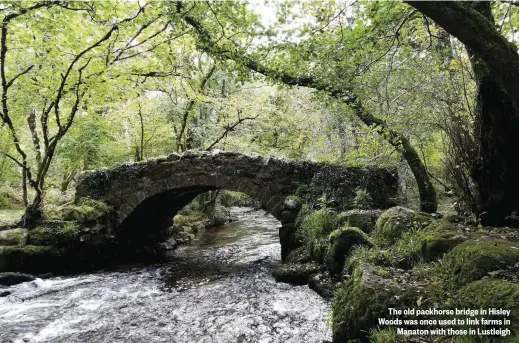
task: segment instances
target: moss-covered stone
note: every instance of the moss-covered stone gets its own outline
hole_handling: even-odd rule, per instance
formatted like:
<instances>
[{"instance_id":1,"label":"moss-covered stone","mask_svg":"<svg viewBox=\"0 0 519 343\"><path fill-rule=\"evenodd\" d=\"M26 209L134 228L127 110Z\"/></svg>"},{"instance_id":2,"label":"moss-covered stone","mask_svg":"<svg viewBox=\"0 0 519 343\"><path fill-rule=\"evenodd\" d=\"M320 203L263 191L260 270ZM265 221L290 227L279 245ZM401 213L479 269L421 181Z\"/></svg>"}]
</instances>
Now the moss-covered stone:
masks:
<instances>
[{"instance_id":1,"label":"moss-covered stone","mask_svg":"<svg viewBox=\"0 0 519 343\"><path fill-rule=\"evenodd\" d=\"M366 234L359 229L354 227L345 227L334 231L329 236L329 243L325 259L325 261L327 268L332 275L336 275L341 273L347 256L351 253L352 248L356 246L361 246L372 247L373 245Z\"/></svg>"},{"instance_id":2,"label":"moss-covered stone","mask_svg":"<svg viewBox=\"0 0 519 343\"><path fill-rule=\"evenodd\" d=\"M312 261L312 257L309 255L307 247L303 246L301 246L292 251L287 257L286 259L286 263L308 263Z\"/></svg>"},{"instance_id":3,"label":"moss-covered stone","mask_svg":"<svg viewBox=\"0 0 519 343\"><path fill-rule=\"evenodd\" d=\"M439 220L430 224L425 230L425 235L422 241L421 254L425 260L431 260L442 257L446 253L455 247L468 239L466 236L458 232L455 226L449 220Z\"/></svg>"},{"instance_id":4,"label":"moss-covered stone","mask_svg":"<svg viewBox=\"0 0 519 343\"><path fill-rule=\"evenodd\" d=\"M443 260L443 264L445 271L446 282L454 287L458 287L473 281L478 280L485 276L490 272L503 269L514 265L519 262L519 244L503 240L487 239L468 241L460 244L444 256Z\"/></svg>"},{"instance_id":5,"label":"moss-covered stone","mask_svg":"<svg viewBox=\"0 0 519 343\"><path fill-rule=\"evenodd\" d=\"M341 212L339 215L339 220L340 224L345 226L356 227L366 233L370 233L374 230L376 223L378 219L383 212L382 210L367 210L355 209L350 211Z\"/></svg>"},{"instance_id":6,"label":"moss-covered stone","mask_svg":"<svg viewBox=\"0 0 519 343\"><path fill-rule=\"evenodd\" d=\"M383 250L378 247L371 248L359 246L353 249L352 252L348 258L345 263L344 268L351 272L361 264L368 264L380 266L391 266L393 258L392 257L389 250Z\"/></svg>"},{"instance_id":7,"label":"moss-covered stone","mask_svg":"<svg viewBox=\"0 0 519 343\"><path fill-rule=\"evenodd\" d=\"M422 295L424 299L429 299L429 281L425 278L417 276L405 271L391 268L381 270L380 266L361 264L355 270L350 279L334 293L332 304L332 329L334 342L348 342L354 339L366 340L370 330L376 327L380 317L388 317L388 307L396 308L417 307L417 301ZM423 302L420 306L431 306Z\"/></svg>"},{"instance_id":8,"label":"moss-covered stone","mask_svg":"<svg viewBox=\"0 0 519 343\"><path fill-rule=\"evenodd\" d=\"M331 299L334 291L340 283L334 282L327 272L322 272L324 273L319 273L311 275L308 280L308 284L309 288L313 290L322 297L326 299Z\"/></svg>"},{"instance_id":9,"label":"moss-covered stone","mask_svg":"<svg viewBox=\"0 0 519 343\"><path fill-rule=\"evenodd\" d=\"M27 243L33 245L51 245L62 246L72 244L80 241L82 236L81 228L76 222L70 221L57 221L49 223L47 227L39 227L29 230Z\"/></svg>"},{"instance_id":10,"label":"moss-covered stone","mask_svg":"<svg viewBox=\"0 0 519 343\"><path fill-rule=\"evenodd\" d=\"M110 215L111 209L108 205L103 202L91 199L91 198L86 197L81 199L75 204L69 204L63 207L59 211L59 215L58 219L62 219L68 221L76 221L80 223L88 223L98 221Z\"/></svg>"},{"instance_id":11,"label":"moss-covered stone","mask_svg":"<svg viewBox=\"0 0 519 343\"><path fill-rule=\"evenodd\" d=\"M519 284L497 279L486 279L474 281L459 289L457 293L457 299L459 303L468 308L491 308L489 307L508 309L519 309ZM516 326L519 326L519 321L513 321ZM519 316L519 313L511 313L516 316Z\"/></svg>"},{"instance_id":12,"label":"moss-covered stone","mask_svg":"<svg viewBox=\"0 0 519 343\"><path fill-rule=\"evenodd\" d=\"M389 246L393 244L401 237L402 233L412 229L420 229L426 227L434 218L429 215L398 206L386 210L378 219L375 226L374 236L378 244L385 246Z\"/></svg>"},{"instance_id":13,"label":"moss-covered stone","mask_svg":"<svg viewBox=\"0 0 519 343\"><path fill-rule=\"evenodd\" d=\"M60 251L54 247L50 246L40 246L27 245L23 246L0 246L0 271L22 271L32 273L37 273L49 271L58 264Z\"/></svg>"},{"instance_id":14,"label":"moss-covered stone","mask_svg":"<svg viewBox=\"0 0 519 343\"><path fill-rule=\"evenodd\" d=\"M466 308L499 308L511 310L511 314L509 319L512 323L509 327L514 333L512 336L500 338L499 342L519 342L519 284L497 279L485 279L472 282L460 289L456 295L457 299L456 306Z\"/></svg>"},{"instance_id":15,"label":"moss-covered stone","mask_svg":"<svg viewBox=\"0 0 519 343\"><path fill-rule=\"evenodd\" d=\"M27 229L21 228L15 228L13 229L12 229L0 231L0 245L22 245L26 244L28 232Z\"/></svg>"},{"instance_id":16,"label":"moss-covered stone","mask_svg":"<svg viewBox=\"0 0 519 343\"><path fill-rule=\"evenodd\" d=\"M318 265L314 263L301 263L297 264L282 264L278 266L273 270L272 274L277 282L284 282L296 285L303 285L307 284L310 276L318 272Z\"/></svg>"}]
</instances>

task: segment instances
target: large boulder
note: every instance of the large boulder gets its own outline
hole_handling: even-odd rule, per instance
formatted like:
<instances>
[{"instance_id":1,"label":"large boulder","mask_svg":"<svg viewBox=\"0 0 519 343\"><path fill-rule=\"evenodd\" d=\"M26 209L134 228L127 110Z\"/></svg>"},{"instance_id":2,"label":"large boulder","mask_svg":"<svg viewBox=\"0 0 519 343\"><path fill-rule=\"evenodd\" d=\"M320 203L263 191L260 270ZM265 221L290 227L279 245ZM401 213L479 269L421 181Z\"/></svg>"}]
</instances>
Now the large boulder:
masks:
<instances>
[{"instance_id":1,"label":"large boulder","mask_svg":"<svg viewBox=\"0 0 519 343\"><path fill-rule=\"evenodd\" d=\"M111 209L108 205L103 202L89 198L85 197L80 199L76 204L71 203L71 204L66 205L59 210L60 218L67 221L76 221L80 223L90 223L103 220L107 218L111 213Z\"/></svg>"},{"instance_id":2,"label":"large boulder","mask_svg":"<svg viewBox=\"0 0 519 343\"><path fill-rule=\"evenodd\" d=\"M467 235L456 227L457 226L450 221L446 220L439 220L433 222L425 228L425 234L422 240L421 254L424 260L433 260L441 257L455 247L468 239Z\"/></svg>"},{"instance_id":3,"label":"large boulder","mask_svg":"<svg viewBox=\"0 0 519 343\"><path fill-rule=\"evenodd\" d=\"M385 211L378 219L373 233L377 243L383 246L389 246L393 244L401 237L403 233L412 229L420 229L426 227L434 218L433 216L402 207L396 206Z\"/></svg>"},{"instance_id":4,"label":"large boulder","mask_svg":"<svg viewBox=\"0 0 519 343\"><path fill-rule=\"evenodd\" d=\"M384 211L376 209L374 210L370 210L354 209L339 213L339 222L343 225L352 227L356 227L366 233L369 233L373 231L375 227L377 221L383 212Z\"/></svg>"},{"instance_id":5,"label":"large boulder","mask_svg":"<svg viewBox=\"0 0 519 343\"><path fill-rule=\"evenodd\" d=\"M511 310L511 316L507 319L511 320L511 325L507 327L514 333L511 336L499 338L499 342L507 342L514 343L519 342L519 321L517 320L519 305L519 284L497 279L485 279L472 282L460 289L456 294L457 302L457 306L468 308L483 309L494 308ZM499 319L495 317L489 319Z\"/></svg>"},{"instance_id":6,"label":"large boulder","mask_svg":"<svg viewBox=\"0 0 519 343\"><path fill-rule=\"evenodd\" d=\"M337 275L341 273L347 257L355 246L361 246L372 247L373 245L367 235L359 229L355 227L344 227L334 231L329 236L329 244L326 255L325 261L328 271L333 275Z\"/></svg>"},{"instance_id":7,"label":"large boulder","mask_svg":"<svg viewBox=\"0 0 519 343\"><path fill-rule=\"evenodd\" d=\"M519 243L514 243L506 240L498 239L481 238L481 239L467 241L458 245L443 257L443 265L446 275L446 283L454 287L458 287L480 279L486 276L491 272L507 269L519 262Z\"/></svg>"},{"instance_id":8,"label":"large boulder","mask_svg":"<svg viewBox=\"0 0 519 343\"><path fill-rule=\"evenodd\" d=\"M431 282L425 277L412 272L394 268L387 268L366 264L362 264L357 267L352 275L345 284L335 291L332 303L332 320L333 342L348 342L355 339L366 340L370 330L378 326L378 318L389 318L388 308L426 307L431 306L427 299L431 299ZM417 302L418 298L423 300Z\"/></svg>"},{"instance_id":9,"label":"large boulder","mask_svg":"<svg viewBox=\"0 0 519 343\"><path fill-rule=\"evenodd\" d=\"M23 245L27 243L28 230L23 228L16 228L12 229L0 231L0 245Z\"/></svg>"}]
</instances>

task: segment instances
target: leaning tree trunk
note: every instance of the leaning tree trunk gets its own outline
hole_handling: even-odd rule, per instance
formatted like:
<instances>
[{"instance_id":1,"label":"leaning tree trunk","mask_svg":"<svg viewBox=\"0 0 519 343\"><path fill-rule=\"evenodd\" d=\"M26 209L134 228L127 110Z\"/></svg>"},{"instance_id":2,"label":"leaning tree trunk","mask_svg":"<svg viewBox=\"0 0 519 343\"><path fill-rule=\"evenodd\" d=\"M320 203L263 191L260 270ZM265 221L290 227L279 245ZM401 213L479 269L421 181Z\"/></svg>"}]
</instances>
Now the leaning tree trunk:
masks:
<instances>
[{"instance_id":1,"label":"leaning tree trunk","mask_svg":"<svg viewBox=\"0 0 519 343\"><path fill-rule=\"evenodd\" d=\"M243 52L232 52L220 50L207 30L193 17L186 15L184 18L188 24L192 26L200 37L203 49L212 54L236 61L254 71L290 86L299 86L312 88L323 91L342 101L351 107L358 118L369 127L373 128L395 148L400 152L408 164L416 180L419 189L420 199L420 209L425 212L434 213L437 209L437 200L436 193L426 169L418 154L407 137L389 128L385 122L368 111L361 103L354 91L345 85L331 85L315 79L311 76L307 75L303 76L294 76L279 70L270 69L249 56ZM182 4L177 1L177 7L182 10Z\"/></svg>"},{"instance_id":2,"label":"leaning tree trunk","mask_svg":"<svg viewBox=\"0 0 519 343\"><path fill-rule=\"evenodd\" d=\"M437 198L436 191L432 183L428 172L418 153L406 136L390 128L385 121L375 116L365 108L361 102L351 90L348 96L341 96L342 89L330 92L336 97L341 99L352 108L356 116L365 124L369 127L374 129L378 134L385 138L385 140L401 154L410 168L418 187L420 199L420 210L429 213L433 213L437 211Z\"/></svg>"}]
</instances>

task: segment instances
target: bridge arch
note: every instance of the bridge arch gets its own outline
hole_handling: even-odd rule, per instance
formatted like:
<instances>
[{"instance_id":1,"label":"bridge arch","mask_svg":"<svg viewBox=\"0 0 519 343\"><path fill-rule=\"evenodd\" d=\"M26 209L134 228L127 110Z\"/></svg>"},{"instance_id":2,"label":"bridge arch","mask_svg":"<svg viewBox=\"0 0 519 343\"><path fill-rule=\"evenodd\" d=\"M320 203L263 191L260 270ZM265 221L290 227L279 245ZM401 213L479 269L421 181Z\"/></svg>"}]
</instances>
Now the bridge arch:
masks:
<instances>
[{"instance_id":1,"label":"bridge arch","mask_svg":"<svg viewBox=\"0 0 519 343\"><path fill-rule=\"evenodd\" d=\"M310 202L324 195L334 200L340 209L352 208L356 190L362 189L369 195L373 208L386 208L394 205L398 184L395 171L382 168L369 168L351 167L308 162L297 162L274 158L263 157L257 154L247 154L220 151L204 152L188 151L182 155L172 154L166 157L137 163L128 163L109 169L84 172L79 176L76 188L76 201L83 197L90 197L105 202L114 209L113 224L116 233L138 240L156 231L172 225L172 219L177 212L200 194L212 190L223 189L245 193L259 202L263 208L279 220L285 228L294 228L295 213L286 216L284 203L287 196L297 193Z\"/></svg>"}]
</instances>

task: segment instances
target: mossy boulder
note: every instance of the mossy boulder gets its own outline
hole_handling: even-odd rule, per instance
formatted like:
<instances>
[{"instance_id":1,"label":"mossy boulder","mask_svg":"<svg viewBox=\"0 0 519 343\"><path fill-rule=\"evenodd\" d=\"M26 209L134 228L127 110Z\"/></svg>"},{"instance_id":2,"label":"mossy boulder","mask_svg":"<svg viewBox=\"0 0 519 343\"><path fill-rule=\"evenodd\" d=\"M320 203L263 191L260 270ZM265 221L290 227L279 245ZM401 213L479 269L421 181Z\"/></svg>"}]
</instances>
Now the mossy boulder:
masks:
<instances>
[{"instance_id":1,"label":"mossy boulder","mask_svg":"<svg viewBox=\"0 0 519 343\"><path fill-rule=\"evenodd\" d=\"M333 295L334 290L336 289L339 284L333 280L327 272L322 272L324 273L319 273L311 275L308 280L308 285L310 289L311 289L321 296L326 299L331 299Z\"/></svg>"},{"instance_id":2,"label":"mossy boulder","mask_svg":"<svg viewBox=\"0 0 519 343\"><path fill-rule=\"evenodd\" d=\"M505 269L519 262L519 244L504 240L484 238L479 240L473 240L462 243L457 246L444 256L443 261L443 265L446 273L445 278L447 283L454 287L458 287L480 279L488 275L489 272Z\"/></svg>"},{"instance_id":3,"label":"mossy boulder","mask_svg":"<svg viewBox=\"0 0 519 343\"><path fill-rule=\"evenodd\" d=\"M356 227L366 233L369 233L373 231L375 227L377 221L383 212L382 210L368 210L354 209L339 213L339 220L340 224L345 226Z\"/></svg>"},{"instance_id":4,"label":"mossy boulder","mask_svg":"<svg viewBox=\"0 0 519 343\"><path fill-rule=\"evenodd\" d=\"M468 308L488 308L519 309L519 284L510 282L504 280L487 278L488 279L479 280L472 282L459 289L456 296L459 303ZM512 315L519 319L519 312L512 311ZM519 325L519 321L512 321L517 326Z\"/></svg>"},{"instance_id":5,"label":"mossy boulder","mask_svg":"<svg viewBox=\"0 0 519 343\"><path fill-rule=\"evenodd\" d=\"M359 229L355 227L344 227L334 231L329 236L329 240L327 252L325 258L325 263L329 272L333 275L337 275L341 273L347 257L355 246L361 246L372 247L373 245L367 235Z\"/></svg>"},{"instance_id":6,"label":"mossy boulder","mask_svg":"<svg viewBox=\"0 0 519 343\"><path fill-rule=\"evenodd\" d=\"M354 248L352 252L345 262L344 269L345 269L351 272L364 263L380 266L392 266L392 258L390 250L383 250L378 247L371 248L360 246Z\"/></svg>"},{"instance_id":7,"label":"mossy boulder","mask_svg":"<svg viewBox=\"0 0 519 343\"><path fill-rule=\"evenodd\" d=\"M309 255L308 250L305 246L301 246L292 251L287 257L286 259L286 263L308 263L312 261L312 257Z\"/></svg>"},{"instance_id":8,"label":"mossy boulder","mask_svg":"<svg viewBox=\"0 0 519 343\"><path fill-rule=\"evenodd\" d=\"M80 199L76 204L69 204L63 207L59 210L60 216L63 220L70 221L76 221L80 223L89 223L99 221L108 217L111 213L111 209L108 205L103 202L99 201L89 198L85 197Z\"/></svg>"},{"instance_id":9,"label":"mossy boulder","mask_svg":"<svg viewBox=\"0 0 519 343\"><path fill-rule=\"evenodd\" d=\"M21 271L32 273L37 273L46 272L56 267L59 262L60 250L51 246L40 246L27 245L23 246L0 246L0 272Z\"/></svg>"},{"instance_id":10,"label":"mossy boulder","mask_svg":"<svg viewBox=\"0 0 519 343\"><path fill-rule=\"evenodd\" d=\"M23 245L27 243L28 230L23 228L16 228L12 229L0 231L0 245Z\"/></svg>"},{"instance_id":11,"label":"mossy boulder","mask_svg":"<svg viewBox=\"0 0 519 343\"><path fill-rule=\"evenodd\" d=\"M467 308L499 308L511 310L511 314L509 319L511 323L510 329L515 333L512 336L500 338L499 342L519 342L519 284L497 279L484 279L482 280L474 281L463 287L457 293L457 306Z\"/></svg>"},{"instance_id":12,"label":"mossy boulder","mask_svg":"<svg viewBox=\"0 0 519 343\"><path fill-rule=\"evenodd\" d=\"M282 264L278 266L273 270L272 274L277 282L283 282L292 284L297 285L303 285L307 284L310 276L318 272L318 265L314 263L298 263L296 264Z\"/></svg>"},{"instance_id":13,"label":"mossy boulder","mask_svg":"<svg viewBox=\"0 0 519 343\"><path fill-rule=\"evenodd\" d=\"M332 320L333 342L348 342L355 339L366 340L370 330L378 326L378 317L388 318L388 308L396 308L417 307L417 300L421 297L425 299L430 299L430 283L428 279L420 275L416 275L411 272L393 268L385 268L362 263L354 271L350 278L334 292L332 303ZM427 300L420 302L420 306L430 306Z\"/></svg>"},{"instance_id":14,"label":"mossy boulder","mask_svg":"<svg viewBox=\"0 0 519 343\"><path fill-rule=\"evenodd\" d=\"M468 237L462 233L458 232L456 227L450 220L438 220L426 227L424 236L422 240L421 254L425 260L433 260L442 257L443 255L468 239Z\"/></svg>"},{"instance_id":15,"label":"mossy boulder","mask_svg":"<svg viewBox=\"0 0 519 343\"><path fill-rule=\"evenodd\" d=\"M49 245L64 246L78 242L86 237L86 233L82 233L79 224L73 221L56 221L52 222L48 222L45 227L39 227L29 230L27 241L28 244L35 245L42 245L40 246Z\"/></svg>"},{"instance_id":16,"label":"mossy boulder","mask_svg":"<svg viewBox=\"0 0 519 343\"><path fill-rule=\"evenodd\" d=\"M426 227L435 218L430 215L408 209L400 206L395 206L383 212L376 222L375 229L373 233L377 243L383 246L389 246L395 243L400 238L403 233L412 229L420 229Z\"/></svg>"}]
</instances>

